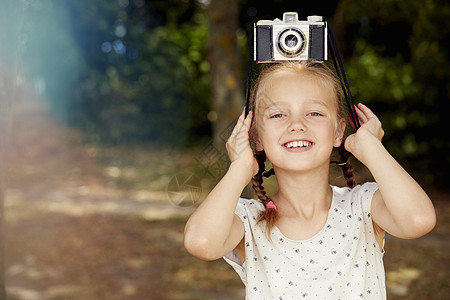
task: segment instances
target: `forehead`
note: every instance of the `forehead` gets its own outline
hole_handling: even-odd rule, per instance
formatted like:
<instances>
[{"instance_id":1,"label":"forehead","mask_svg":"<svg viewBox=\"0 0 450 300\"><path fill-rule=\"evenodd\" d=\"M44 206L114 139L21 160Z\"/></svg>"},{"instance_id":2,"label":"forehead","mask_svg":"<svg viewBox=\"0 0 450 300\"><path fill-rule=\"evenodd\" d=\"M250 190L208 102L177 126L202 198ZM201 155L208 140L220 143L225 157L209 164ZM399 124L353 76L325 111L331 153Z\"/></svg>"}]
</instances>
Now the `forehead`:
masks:
<instances>
[{"instance_id":1,"label":"forehead","mask_svg":"<svg viewBox=\"0 0 450 300\"><path fill-rule=\"evenodd\" d=\"M281 72L283 73L276 74L267 80L262 86L262 88L257 98L256 106L263 109L279 105L297 103L305 103L333 108L335 108L337 104L336 97L332 84L307 72Z\"/></svg>"}]
</instances>

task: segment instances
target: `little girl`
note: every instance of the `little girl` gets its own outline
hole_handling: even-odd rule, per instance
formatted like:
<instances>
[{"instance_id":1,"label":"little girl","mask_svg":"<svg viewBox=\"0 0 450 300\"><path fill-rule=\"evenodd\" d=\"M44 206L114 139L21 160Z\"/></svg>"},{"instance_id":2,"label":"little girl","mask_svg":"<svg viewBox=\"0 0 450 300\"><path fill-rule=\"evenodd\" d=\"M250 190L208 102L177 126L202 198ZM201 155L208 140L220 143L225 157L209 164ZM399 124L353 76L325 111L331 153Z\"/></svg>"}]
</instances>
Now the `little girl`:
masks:
<instances>
[{"instance_id":1,"label":"little girl","mask_svg":"<svg viewBox=\"0 0 450 300\"><path fill-rule=\"evenodd\" d=\"M397 237L408 239L420 237L432 230L436 221L434 207L426 193L386 150L381 142L384 133L379 120L365 105L359 104L355 107L361 126L356 132L344 140L345 122L340 85L333 72L322 63L304 61L273 64L262 71L252 91L249 115L245 118L243 112L226 144L231 163L226 174L189 219L185 229L185 248L195 256L209 261L223 257L236 270L246 287L246 299L386 299L385 276L383 261L385 232ZM351 167L347 161L343 168L349 187L342 188L328 185L330 156L334 147L339 147L343 158L348 150L370 170L376 182L355 186ZM263 176L274 172L278 183L278 191L269 198L262 185ZM241 192L251 179L258 200L240 198ZM266 157L271 161L274 170L264 170ZM254 155L251 145L257 150Z\"/></svg>"}]
</instances>

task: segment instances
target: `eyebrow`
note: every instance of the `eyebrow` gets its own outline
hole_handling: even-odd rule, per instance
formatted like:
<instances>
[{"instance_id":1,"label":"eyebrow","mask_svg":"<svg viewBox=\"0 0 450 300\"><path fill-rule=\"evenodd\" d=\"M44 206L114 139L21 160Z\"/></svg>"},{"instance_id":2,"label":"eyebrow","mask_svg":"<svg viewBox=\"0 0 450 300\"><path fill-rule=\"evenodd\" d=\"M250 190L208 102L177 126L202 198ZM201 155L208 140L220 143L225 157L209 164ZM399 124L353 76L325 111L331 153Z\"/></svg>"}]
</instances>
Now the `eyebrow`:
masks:
<instances>
[{"instance_id":1,"label":"eyebrow","mask_svg":"<svg viewBox=\"0 0 450 300\"><path fill-rule=\"evenodd\" d=\"M265 110L269 109L273 107L281 107L283 106L285 102L281 102L281 104L278 100L278 102L271 102L270 104L263 106ZM328 105L322 100L315 99L311 99L313 105L319 105L323 107L328 108Z\"/></svg>"},{"instance_id":2,"label":"eyebrow","mask_svg":"<svg viewBox=\"0 0 450 300\"><path fill-rule=\"evenodd\" d=\"M324 107L328 108L328 105L324 102L326 101L313 99L312 102L313 100L313 104L317 104Z\"/></svg>"}]
</instances>

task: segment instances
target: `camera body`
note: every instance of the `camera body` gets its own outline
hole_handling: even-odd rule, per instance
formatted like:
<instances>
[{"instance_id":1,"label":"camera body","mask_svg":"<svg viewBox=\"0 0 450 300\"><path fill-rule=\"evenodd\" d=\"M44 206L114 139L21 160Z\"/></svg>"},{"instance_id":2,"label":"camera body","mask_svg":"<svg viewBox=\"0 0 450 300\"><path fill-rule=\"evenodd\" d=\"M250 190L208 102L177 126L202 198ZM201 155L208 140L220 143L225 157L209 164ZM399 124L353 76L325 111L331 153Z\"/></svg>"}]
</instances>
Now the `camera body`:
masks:
<instances>
[{"instance_id":1,"label":"camera body","mask_svg":"<svg viewBox=\"0 0 450 300\"><path fill-rule=\"evenodd\" d=\"M254 27L254 61L261 63L270 63L291 60L295 61L311 59L318 61L323 61L327 60L327 38L328 34L327 27L327 22L322 21L322 16L308 16L307 21L299 21L297 12L287 12L283 14L283 20L275 19L273 21L267 20L261 20L256 23Z\"/></svg>"}]
</instances>

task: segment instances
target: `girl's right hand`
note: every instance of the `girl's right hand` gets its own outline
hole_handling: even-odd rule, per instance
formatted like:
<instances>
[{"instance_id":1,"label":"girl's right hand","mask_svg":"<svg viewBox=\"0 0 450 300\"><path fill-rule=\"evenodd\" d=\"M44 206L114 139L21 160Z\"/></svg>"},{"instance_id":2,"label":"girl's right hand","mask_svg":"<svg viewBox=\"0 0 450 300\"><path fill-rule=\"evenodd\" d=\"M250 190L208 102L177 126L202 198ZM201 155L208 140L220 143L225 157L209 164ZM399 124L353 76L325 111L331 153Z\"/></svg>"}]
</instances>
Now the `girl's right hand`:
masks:
<instances>
[{"instance_id":1,"label":"girl's right hand","mask_svg":"<svg viewBox=\"0 0 450 300\"><path fill-rule=\"evenodd\" d=\"M253 114L252 110L245 118L245 112L243 111L236 124L226 144L227 151L232 165L238 165L244 168L242 170L247 170L251 172L251 177L257 173L259 168L256 160L254 156L253 151L250 146L249 139L249 130L251 125Z\"/></svg>"}]
</instances>

